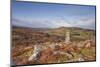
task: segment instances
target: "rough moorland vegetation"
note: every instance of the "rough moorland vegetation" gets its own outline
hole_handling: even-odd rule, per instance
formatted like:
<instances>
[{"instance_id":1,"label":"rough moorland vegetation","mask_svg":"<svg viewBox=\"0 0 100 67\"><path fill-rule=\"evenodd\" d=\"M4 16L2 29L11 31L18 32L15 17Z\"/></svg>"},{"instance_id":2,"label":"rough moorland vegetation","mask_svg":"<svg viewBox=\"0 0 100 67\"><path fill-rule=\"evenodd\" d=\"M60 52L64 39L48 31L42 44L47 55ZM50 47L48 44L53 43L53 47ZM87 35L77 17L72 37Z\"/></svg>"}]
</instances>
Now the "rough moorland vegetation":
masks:
<instances>
[{"instance_id":1,"label":"rough moorland vegetation","mask_svg":"<svg viewBox=\"0 0 100 67\"><path fill-rule=\"evenodd\" d=\"M55 63L59 63L72 62L89 61L95 61L96 59L96 52L94 51L96 51L95 47L96 49L95 36L95 30L91 30L79 28L72 27L70 28L64 27L52 29L47 29L31 28L25 28L17 27L13 27L12 32L12 59L14 63L14 64L18 65L35 64L40 64ZM69 36L66 36L66 32L70 32ZM69 37L70 37L68 42L66 42L66 38Z\"/></svg>"}]
</instances>

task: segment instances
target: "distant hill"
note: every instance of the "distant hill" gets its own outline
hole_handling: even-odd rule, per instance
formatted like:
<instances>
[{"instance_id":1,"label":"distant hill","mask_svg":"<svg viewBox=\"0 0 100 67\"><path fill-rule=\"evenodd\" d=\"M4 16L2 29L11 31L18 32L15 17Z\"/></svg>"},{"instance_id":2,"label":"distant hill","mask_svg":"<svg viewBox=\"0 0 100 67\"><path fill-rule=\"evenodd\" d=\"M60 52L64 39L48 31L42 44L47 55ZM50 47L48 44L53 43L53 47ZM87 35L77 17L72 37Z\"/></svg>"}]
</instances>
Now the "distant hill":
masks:
<instances>
[{"instance_id":1,"label":"distant hill","mask_svg":"<svg viewBox=\"0 0 100 67\"><path fill-rule=\"evenodd\" d=\"M20 28L27 29L40 30L63 30L67 29L72 30L74 29L81 30L94 31L96 31L92 29L88 29L77 27L65 27L53 28L36 28L26 27L16 26L12 26L12 28Z\"/></svg>"},{"instance_id":2,"label":"distant hill","mask_svg":"<svg viewBox=\"0 0 100 67\"><path fill-rule=\"evenodd\" d=\"M25 32L28 34L32 34L37 32L38 33L42 32L43 34L40 35L47 34L51 36L56 36L65 37L67 31L69 31L71 36L72 40L75 39L73 40L77 40L80 39L78 40L82 39L83 40L88 39L92 37L92 38L95 37L95 30L85 29L77 27L67 27L53 28L31 28L23 27L19 27L13 26L13 29L16 29L12 31L16 31L19 32L17 31L22 32L20 31ZM79 39L77 39L77 38L78 38Z\"/></svg>"}]
</instances>

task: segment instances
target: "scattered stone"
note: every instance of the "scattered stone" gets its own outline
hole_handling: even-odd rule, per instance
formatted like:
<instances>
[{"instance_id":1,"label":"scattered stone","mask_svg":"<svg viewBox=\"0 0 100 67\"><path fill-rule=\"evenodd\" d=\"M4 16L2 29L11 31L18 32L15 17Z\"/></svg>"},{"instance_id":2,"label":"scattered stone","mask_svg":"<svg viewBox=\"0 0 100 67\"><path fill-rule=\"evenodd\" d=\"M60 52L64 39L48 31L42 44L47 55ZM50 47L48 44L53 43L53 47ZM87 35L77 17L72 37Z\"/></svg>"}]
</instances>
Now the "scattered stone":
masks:
<instances>
[{"instance_id":1,"label":"scattered stone","mask_svg":"<svg viewBox=\"0 0 100 67\"><path fill-rule=\"evenodd\" d=\"M34 45L34 53L29 57L28 61L32 61L34 59L35 60L39 59L41 50L42 50L42 45Z\"/></svg>"}]
</instances>

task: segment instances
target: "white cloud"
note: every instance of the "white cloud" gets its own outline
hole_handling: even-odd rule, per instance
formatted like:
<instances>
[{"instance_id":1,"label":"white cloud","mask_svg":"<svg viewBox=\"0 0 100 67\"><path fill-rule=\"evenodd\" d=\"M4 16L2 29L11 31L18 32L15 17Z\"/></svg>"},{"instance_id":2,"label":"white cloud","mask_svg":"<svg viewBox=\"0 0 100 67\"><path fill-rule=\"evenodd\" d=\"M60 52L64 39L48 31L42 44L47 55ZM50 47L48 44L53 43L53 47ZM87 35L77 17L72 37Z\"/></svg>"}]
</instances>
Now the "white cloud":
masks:
<instances>
[{"instance_id":1,"label":"white cloud","mask_svg":"<svg viewBox=\"0 0 100 67\"><path fill-rule=\"evenodd\" d=\"M30 27L35 28L52 28L65 27L78 27L91 29L95 29L95 19L93 18L86 18L84 19L80 19L79 21L79 19L75 21L74 20L69 22L67 21L62 20L60 19L61 20L57 19L59 20L48 19L44 20L46 19L33 19L32 21L28 21L27 19L27 21L23 21L18 19L12 19L12 24L18 26Z\"/></svg>"},{"instance_id":2,"label":"white cloud","mask_svg":"<svg viewBox=\"0 0 100 67\"><path fill-rule=\"evenodd\" d=\"M77 20L75 24L74 25L75 27L79 27L91 29L95 29L95 23L96 25L95 18L86 18L84 19Z\"/></svg>"}]
</instances>

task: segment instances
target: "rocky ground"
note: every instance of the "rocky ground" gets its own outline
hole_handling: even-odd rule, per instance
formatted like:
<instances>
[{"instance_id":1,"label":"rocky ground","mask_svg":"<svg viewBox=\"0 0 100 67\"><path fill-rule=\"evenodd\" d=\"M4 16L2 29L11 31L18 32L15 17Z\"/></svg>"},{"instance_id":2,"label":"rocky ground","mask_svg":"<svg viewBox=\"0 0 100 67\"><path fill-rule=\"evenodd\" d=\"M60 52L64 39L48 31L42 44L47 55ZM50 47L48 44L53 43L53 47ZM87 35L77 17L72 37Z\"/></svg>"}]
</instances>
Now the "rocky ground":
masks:
<instances>
[{"instance_id":1,"label":"rocky ground","mask_svg":"<svg viewBox=\"0 0 100 67\"><path fill-rule=\"evenodd\" d=\"M30 61L29 59L34 53L34 46L28 46L24 48L21 48L20 46L19 51L16 47L17 51L15 49L13 50L14 52L12 56L13 56L13 58L14 62L18 65L29 64L40 64L55 63L60 63L69 62L73 62L88 61L92 61L96 60L95 49L95 42L94 42L87 40L84 42L83 41L83 46L79 46L82 45L82 42L78 43L73 42L67 43L62 43L64 42L58 43L46 43L43 45L42 46L41 50L38 54L37 57L34 58L34 56ZM79 45L76 45L77 44Z\"/></svg>"},{"instance_id":2,"label":"rocky ground","mask_svg":"<svg viewBox=\"0 0 100 67\"><path fill-rule=\"evenodd\" d=\"M64 32L69 29L65 28L61 28L57 29L49 30L46 29L41 31L41 29L37 30L38 29L21 28L14 28L12 32L12 53L11 51L12 61L13 63L11 64L18 65L37 64L41 64L62 63L74 62L87 61L95 61L96 59L96 50L95 35L95 31L89 30L80 29L80 28L75 29L73 28L70 30L71 34L70 41L68 42L64 42L66 41L66 37Z\"/></svg>"}]
</instances>

